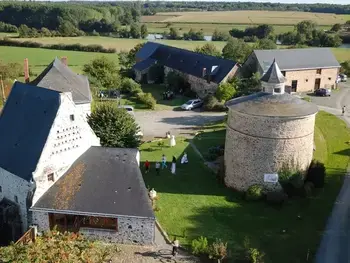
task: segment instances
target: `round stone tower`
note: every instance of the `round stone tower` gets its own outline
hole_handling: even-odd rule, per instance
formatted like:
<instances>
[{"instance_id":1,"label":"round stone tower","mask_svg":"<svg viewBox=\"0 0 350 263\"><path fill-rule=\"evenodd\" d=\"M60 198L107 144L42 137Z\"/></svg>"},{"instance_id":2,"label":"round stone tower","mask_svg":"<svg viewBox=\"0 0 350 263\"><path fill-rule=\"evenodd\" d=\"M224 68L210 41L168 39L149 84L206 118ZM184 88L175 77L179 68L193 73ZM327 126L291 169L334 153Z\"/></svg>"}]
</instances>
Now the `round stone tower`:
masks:
<instances>
[{"instance_id":1,"label":"round stone tower","mask_svg":"<svg viewBox=\"0 0 350 263\"><path fill-rule=\"evenodd\" d=\"M314 133L315 116L318 110L316 105L307 102L285 92L285 88L284 84L285 80L275 60L261 79L262 85L262 92L234 99L226 103L229 109L228 116L225 149L225 184L230 187L240 191L246 191L251 185L258 184L268 188L279 185L278 183L265 182L264 178L266 174L277 174L282 166L287 165L297 167L302 170L306 170L312 160L314 145L313 141Z\"/></svg>"}]
</instances>

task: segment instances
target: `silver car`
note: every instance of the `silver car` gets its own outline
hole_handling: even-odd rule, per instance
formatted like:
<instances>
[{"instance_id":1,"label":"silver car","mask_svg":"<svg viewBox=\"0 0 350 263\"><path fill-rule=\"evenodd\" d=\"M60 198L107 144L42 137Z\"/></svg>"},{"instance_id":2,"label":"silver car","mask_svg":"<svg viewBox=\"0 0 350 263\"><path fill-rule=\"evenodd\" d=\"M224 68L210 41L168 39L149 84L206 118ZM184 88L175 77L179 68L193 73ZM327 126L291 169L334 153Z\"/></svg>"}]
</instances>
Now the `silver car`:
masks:
<instances>
[{"instance_id":1,"label":"silver car","mask_svg":"<svg viewBox=\"0 0 350 263\"><path fill-rule=\"evenodd\" d=\"M180 107L184 110L190 110L201 107L203 105L203 101L199 99L193 99L188 101Z\"/></svg>"}]
</instances>

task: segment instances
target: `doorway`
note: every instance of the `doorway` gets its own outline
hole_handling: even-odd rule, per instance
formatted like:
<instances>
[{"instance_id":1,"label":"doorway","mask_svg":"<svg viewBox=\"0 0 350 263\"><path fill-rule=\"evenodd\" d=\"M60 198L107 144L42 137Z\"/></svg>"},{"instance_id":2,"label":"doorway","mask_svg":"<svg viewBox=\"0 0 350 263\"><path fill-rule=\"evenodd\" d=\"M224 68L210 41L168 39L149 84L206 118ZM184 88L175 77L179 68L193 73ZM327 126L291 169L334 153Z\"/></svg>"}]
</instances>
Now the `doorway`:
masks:
<instances>
[{"instance_id":1,"label":"doorway","mask_svg":"<svg viewBox=\"0 0 350 263\"><path fill-rule=\"evenodd\" d=\"M316 90L320 88L321 80L320 78L316 78L315 80L315 84L314 89Z\"/></svg>"},{"instance_id":2,"label":"doorway","mask_svg":"<svg viewBox=\"0 0 350 263\"><path fill-rule=\"evenodd\" d=\"M298 82L297 80L292 80L291 91L292 92L297 92L297 88Z\"/></svg>"}]
</instances>

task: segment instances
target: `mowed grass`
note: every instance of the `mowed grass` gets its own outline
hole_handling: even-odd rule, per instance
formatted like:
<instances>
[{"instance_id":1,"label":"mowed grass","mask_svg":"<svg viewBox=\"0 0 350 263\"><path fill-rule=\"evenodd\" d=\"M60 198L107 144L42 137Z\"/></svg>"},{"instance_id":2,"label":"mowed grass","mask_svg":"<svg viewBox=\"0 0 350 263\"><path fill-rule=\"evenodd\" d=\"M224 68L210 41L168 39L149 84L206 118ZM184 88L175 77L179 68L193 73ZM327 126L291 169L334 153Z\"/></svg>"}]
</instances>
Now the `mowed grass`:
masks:
<instances>
[{"instance_id":1,"label":"mowed grass","mask_svg":"<svg viewBox=\"0 0 350 263\"><path fill-rule=\"evenodd\" d=\"M67 51L61 50L55 50L35 48L10 47L4 46L0 46L0 60L6 62L14 62L23 63L24 58L28 58L30 70L35 74L38 74L53 61L55 57L59 58L64 56L68 56L68 63L71 68L77 73L81 73L83 65L87 63L96 57L104 55L112 59L117 59L117 54L107 54L88 52Z\"/></svg>"},{"instance_id":2,"label":"mowed grass","mask_svg":"<svg viewBox=\"0 0 350 263\"><path fill-rule=\"evenodd\" d=\"M176 12L158 13L154 16L154 22L195 23L220 23L243 24L265 24L263 23L274 25L294 25L303 20L310 20L315 22L319 25L332 25L336 23L344 23L348 20L346 16L324 13L299 12L287 11L263 11L259 10L255 11L216 11L194 12ZM152 17L142 18L149 22L153 22Z\"/></svg>"},{"instance_id":3,"label":"mowed grass","mask_svg":"<svg viewBox=\"0 0 350 263\"><path fill-rule=\"evenodd\" d=\"M279 210L262 202L245 202L239 195L219 184L216 179L214 174L207 168L189 145L189 142L184 139L177 138L177 145L172 148L168 147L169 141L165 141L165 147L159 146L157 142L143 144L140 149L142 161L149 160L152 166L150 174L144 174L146 185L150 188L155 188L159 195L157 205L160 210L156 214L158 219L171 238L176 235L182 245L189 245L191 240L200 236L205 236L212 240L219 238L228 242L230 249L242 244L245 237L248 237L253 245L258 247L267 254L266 262L278 262L291 263L312 262L312 258L317 248L323 233L327 219L330 214L333 204L341 186L349 159L349 147L347 143L350 139L350 135L345 123L334 116L321 111L317 116L315 133L316 147L315 157L319 158L324 161L327 168L326 188L310 199L291 200ZM161 160L163 152L170 163L173 154L178 158L176 175L170 174L170 168L161 171L160 176L156 176L154 169L154 163ZM180 158L185 151L188 155L189 161L187 165L180 165ZM309 250L309 261L305 261ZM297 218L301 215L301 220Z\"/></svg>"}]
</instances>

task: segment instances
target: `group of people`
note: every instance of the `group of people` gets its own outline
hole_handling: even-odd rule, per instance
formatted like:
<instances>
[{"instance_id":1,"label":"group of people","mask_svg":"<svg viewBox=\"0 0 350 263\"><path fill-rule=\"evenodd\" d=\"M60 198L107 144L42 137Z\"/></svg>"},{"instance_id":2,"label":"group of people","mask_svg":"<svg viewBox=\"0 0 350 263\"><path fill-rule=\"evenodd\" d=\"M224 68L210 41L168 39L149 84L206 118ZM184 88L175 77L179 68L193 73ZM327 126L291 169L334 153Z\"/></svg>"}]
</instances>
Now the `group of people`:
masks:
<instances>
[{"instance_id":1,"label":"group of people","mask_svg":"<svg viewBox=\"0 0 350 263\"><path fill-rule=\"evenodd\" d=\"M160 175L160 170L162 169L168 168L167 161L165 154L163 154L161 158L161 162L156 162L155 167L157 175ZM172 157L171 168L171 172L172 174L176 174L176 166L177 160L175 156ZM181 159L181 164L187 164L188 162L187 152L186 154L185 152ZM144 165L145 167L145 173L148 173L150 170L150 164L148 160L147 159Z\"/></svg>"}]
</instances>

